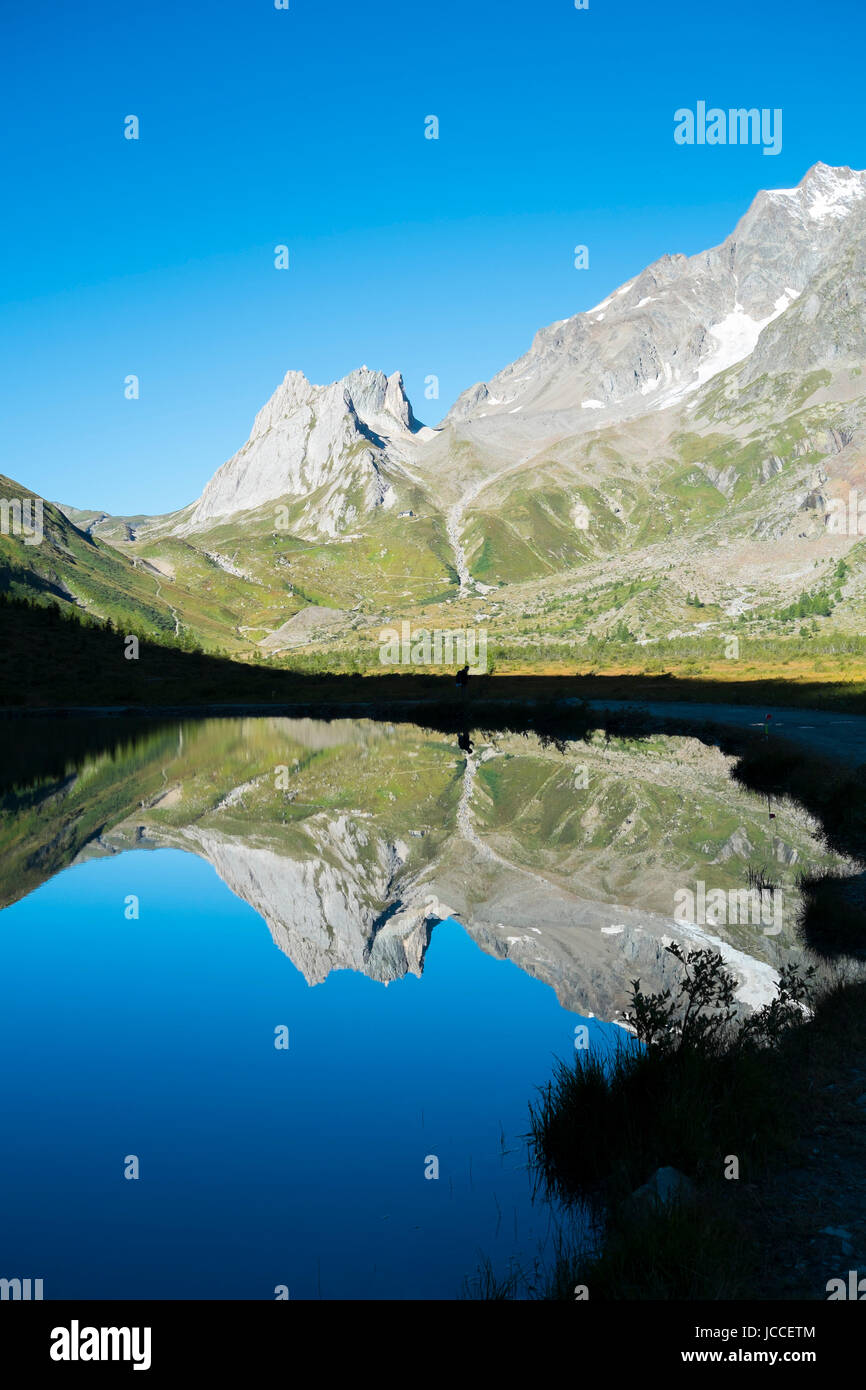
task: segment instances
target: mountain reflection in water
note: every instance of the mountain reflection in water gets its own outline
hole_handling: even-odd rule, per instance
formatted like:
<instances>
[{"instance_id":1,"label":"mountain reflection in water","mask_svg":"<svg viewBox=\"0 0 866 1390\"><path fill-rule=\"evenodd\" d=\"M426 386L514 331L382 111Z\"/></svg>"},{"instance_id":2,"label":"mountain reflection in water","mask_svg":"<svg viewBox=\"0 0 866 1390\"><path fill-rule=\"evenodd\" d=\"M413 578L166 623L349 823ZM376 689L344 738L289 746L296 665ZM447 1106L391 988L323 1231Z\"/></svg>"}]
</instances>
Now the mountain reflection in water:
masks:
<instances>
[{"instance_id":1,"label":"mountain reflection in water","mask_svg":"<svg viewBox=\"0 0 866 1390\"><path fill-rule=\"evenodd\" d=\"M770 822L762 799L732 785L721 753L694 740L656 737L546 746L533 735L473 733L465 739L406 725L260 718L187 721L78 758L62 774L10 789L2 796L2 1026L7 1059L2 1102L9 1121L0 1167L7 1212L3 1276L43 1277L48 1297L273 1298L281 1285L294 1297L454 1297L482 1258L498 1269L549 1257L555 1213L532 1198L525 1143L528 1104L555 1057L573 1055L575 1026L590 1019L593 1040L607 1047L623 1034L614 1025L635 974L653 988L667 977L662 942L679 933L671 918L674 891L699 879L720 888L743 887L748 862L768 863L792 893L796 871L827 861L804 814L786 804ZM740 966L744 995L767 992L792 939L742 925L717 931ZM122 1176L129 1155L139 1159L138 1181ZM258 919L287 959L276 957Z\"/></svg>"}]
</instances>

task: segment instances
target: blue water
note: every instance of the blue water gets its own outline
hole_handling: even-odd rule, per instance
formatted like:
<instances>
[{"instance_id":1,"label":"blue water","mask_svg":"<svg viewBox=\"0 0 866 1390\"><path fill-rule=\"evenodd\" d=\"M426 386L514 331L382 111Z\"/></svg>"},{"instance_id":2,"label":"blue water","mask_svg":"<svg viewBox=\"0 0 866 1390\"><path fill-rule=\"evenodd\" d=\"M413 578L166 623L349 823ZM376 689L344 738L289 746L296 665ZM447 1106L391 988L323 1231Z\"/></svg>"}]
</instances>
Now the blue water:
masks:
<instances>
[{"instance_id":1,"label":"blue water","mask_svg":"<svg viewBox=\"0 0 866 1390\"><path fill-rule=\"evenodd\" d=\"M179 850L131 852L69 868L0 915L0 1045L5 1063L0 1088L5 1133L0 1168L3 1207L0 1276L43 1278L45 1298L273 1298L279 1284L294 1298L454 1298L485 1257L497 1272L549 1248L553 1213L543 1201L533 1203L525 1142L529 1100L550 1074L554 1056L572 1057L576 1016L561 1008L551 988L481 951L455 921L435 927L421 979L409 976L385 986L356 973L340 971L312 989L274 944L258 914L231 894L208 864ZM123 902L130 893L140 897L140 920L126 921ZM604 1044L613 1030L589 1020L592 1040ZM126 1155L139 1158L140 1178L123 1177ZM289 1028L288 1051L273 1046L277 1026ZM430 1155L439 1158L439 1180L423 1176Z\"/></svg>"}]
</instances>

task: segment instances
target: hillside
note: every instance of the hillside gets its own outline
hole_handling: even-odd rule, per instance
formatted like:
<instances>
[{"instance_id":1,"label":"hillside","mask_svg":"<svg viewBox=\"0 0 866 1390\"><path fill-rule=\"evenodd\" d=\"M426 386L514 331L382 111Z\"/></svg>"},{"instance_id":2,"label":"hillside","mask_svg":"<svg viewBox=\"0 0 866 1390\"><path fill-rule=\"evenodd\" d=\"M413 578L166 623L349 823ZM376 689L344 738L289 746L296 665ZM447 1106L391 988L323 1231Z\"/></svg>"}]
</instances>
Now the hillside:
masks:
<instances>
[{"instance_id":1,"label":"hillside","mask_svg":"<svg viewBox=\"0 0 866 1390\"><path fill-rule=\"evenodd\" d=\"M817 164L795 188L760 192L725 242L696 256L667 255L612 292L601 304L542 329L523 358L465 392L436 429L418 423L397 371L390 376L364 367L324 387L291 370L256 417L248 441L218 469L195 503L172 515L128 517L48 507L49 551L43 556L3 536L12 592L45 592L103 618L124 613L212 652L292 654L367 668L375 662L382 627L483 630L509 659L530 667L571 660L592 664L612 642L642 661L655 650L663 664L737 662L748 643L768 655L808 644L839 673L866 620L866 553L857 503L866 486L866 173Z\"/></svg>"}]
</instances>

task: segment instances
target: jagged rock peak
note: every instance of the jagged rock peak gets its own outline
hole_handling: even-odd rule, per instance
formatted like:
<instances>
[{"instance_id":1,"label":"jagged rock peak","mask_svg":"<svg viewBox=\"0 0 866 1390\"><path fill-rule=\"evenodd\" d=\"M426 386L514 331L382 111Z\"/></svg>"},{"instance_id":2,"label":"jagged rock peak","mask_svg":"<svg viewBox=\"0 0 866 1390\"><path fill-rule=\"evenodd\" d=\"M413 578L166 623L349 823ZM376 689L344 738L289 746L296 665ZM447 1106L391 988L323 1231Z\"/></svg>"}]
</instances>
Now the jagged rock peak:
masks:
<instances>
[{"instance_id":1,"label":"jagged rock peak","mask_svg":"<svg viewBox=\"0 0 866 1390\"><path fill-rule=\"evenodd\" d=\"M268 431L281 419L307 407L312 408L316 402L328 405L347 404L363 423L376 429L378 433L391 433L396 423L401 430L415 432L419 427L404 388L402 373L396 372L387 378L383 372L369 369L366 365L327 385L312 384L301 371L291 370L255 418L250 438L255 439Z\"/></svg>"},{"instance_id":2,"label":"jagged rock peak","mask_svg":"<svg viewBox=\"0 0 866 1390\"><path fill-rule=\"evenodd\" d=\"M833 167L819 161L809 169L796 187L791 189L768 190L765 196L772 198L786 198L795 200L808 217L817 221L833 218L844 218L855 203L863 199L866 194L866 171L856 171L847 166Z\"/></svg>"},{"instance_id":3,"label":"jagged rock peak","mask_svg":"<svg viewBox=\"0 0 866 1390\"><path fill-rule=\"evenodd\" d=\"M400 457L402 448L421 427L412 412L400 372L386 375L364 366L325 386L310 383L302 372L291 370L256 417L248 441L214 474L188 518L176 528L179 535L211 525L216 519L258 507L278 498L306 498L324 488L317 505L295 521L297 534L337 536L349 528L359 512L394 505L395 491L381 469Z\"/></svg>"}]
</instances>

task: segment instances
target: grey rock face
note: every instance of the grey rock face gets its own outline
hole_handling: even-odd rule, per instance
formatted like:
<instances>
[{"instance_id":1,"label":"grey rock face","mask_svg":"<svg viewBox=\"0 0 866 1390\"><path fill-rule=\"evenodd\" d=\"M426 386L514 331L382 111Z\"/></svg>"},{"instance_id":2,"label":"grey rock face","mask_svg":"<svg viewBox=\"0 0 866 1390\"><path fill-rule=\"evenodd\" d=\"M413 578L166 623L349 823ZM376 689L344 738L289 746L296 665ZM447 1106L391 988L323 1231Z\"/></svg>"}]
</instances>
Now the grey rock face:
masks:
<instances>
[{"instance_id":1,"label":"grey rock face","mask_svg":"<svg viewBox=\"0 0 866 1390\"><path fill-rule=\"evenodd\" d=\"M793 416L805 399L822 406L825 392L835 404L834 417L778 452L770 439L752 477L744 475L742 460L693 456L695 487L705 479L727 505L724 524L758 480L772 487L777 474L789 474L771 509L742 524L757 539L811 539L821 534L835 486L857 464L864 448L862 366L866 353L866 173L817 164L795 188L760 192L725 242L695 256L665 255L591 309L542 328L522 358L462 394L437 431L417 424L400 378L363 368L328 386L313 386L300 372L290 372L256 418L249 440L211 479L197 503L161 523L159 529L192 538L228 517L274 507L274 525L301 539L351 542L388 509L407 518L406 504L422 494L425 510L443 526L462 594L490 591L472 577L485 540L483 512L509 523L509 494L535 490L540 457L549 451L554 485L568 493L580 546L563 525L561 546L544 538L541 562L565 567L598 554L610 518L634 530L635 518L601 487L631 471L636 480L660 458L677 455L677 436L720 426L732 439L743 438L751 426ZM829 480L806 477L795 461L811 453L839 458ZM482 578L512 582L504 562L500 573L488 567ZM276 506L284 505L290 515L277 521ZM531 551L537 536L520 537ZM583 487L597 494L590 508Z\"/></svg>"},{"instance_id":2,"label":"grey rock face","mask_svg":"<svg viewBox=\"0 0 866 1390\"><path fill-rule=\"evenodd\" d=\"M324 981L332 970L351 969L385 983L410 972L420 975L432 925L424 908L383 918L383 906L388 903L393 880L402 865L401 846L377 841L370 846L365 829L350 817L320 817L315 820L319 855L297 858L266 846L258 847L192 825L183 832L183 840L209 861L234 894L250 904L264 919L278 948L288 955L310 985Z\"/></svg>"},{"instance_id":3,"label":"grey rock face","mask_svg":"<svg viewBox=\"0 0 866 1390\"><path fill-rule=\"evenodd\" d=\"M300 372L290 371L255 419L249 440L211 479L189 517L177 527L177 534L188 534L205 528L221 518L280 499L307 502L316 494L315 505L310 505L293 526L294 533L338 537L360 510L392 506L396 495L387 475L388 464L400 458L400 443L407 443L418 428L398 372L389 377L363 367L329 386L313 386Z\"/></svg>"},{"instance_id":4,"label":"grey rock face","mask_svg":"<svg viewBox=\"0 0 866 1390\"><path fill-rule=\"evenodd\" d=\"M568 411L588 429L613 419L675 404L719 372L753 354L759 339L769 347L779 336L761 337L770 324L783 319L802 295L799 320L814 322L834 310L817 287L823 275L837 275L852 240L862 234L866 173L817 164L795 189L760 192L729 237L719 246L694 256L666 255L592 309L540 330L527 354L486 383L478 383L460 397L443 423L472 422L505 414L539 415ZM862 297L857 258L846 275L843 296L853 303Z\"/></svg>"}]
</instances>

